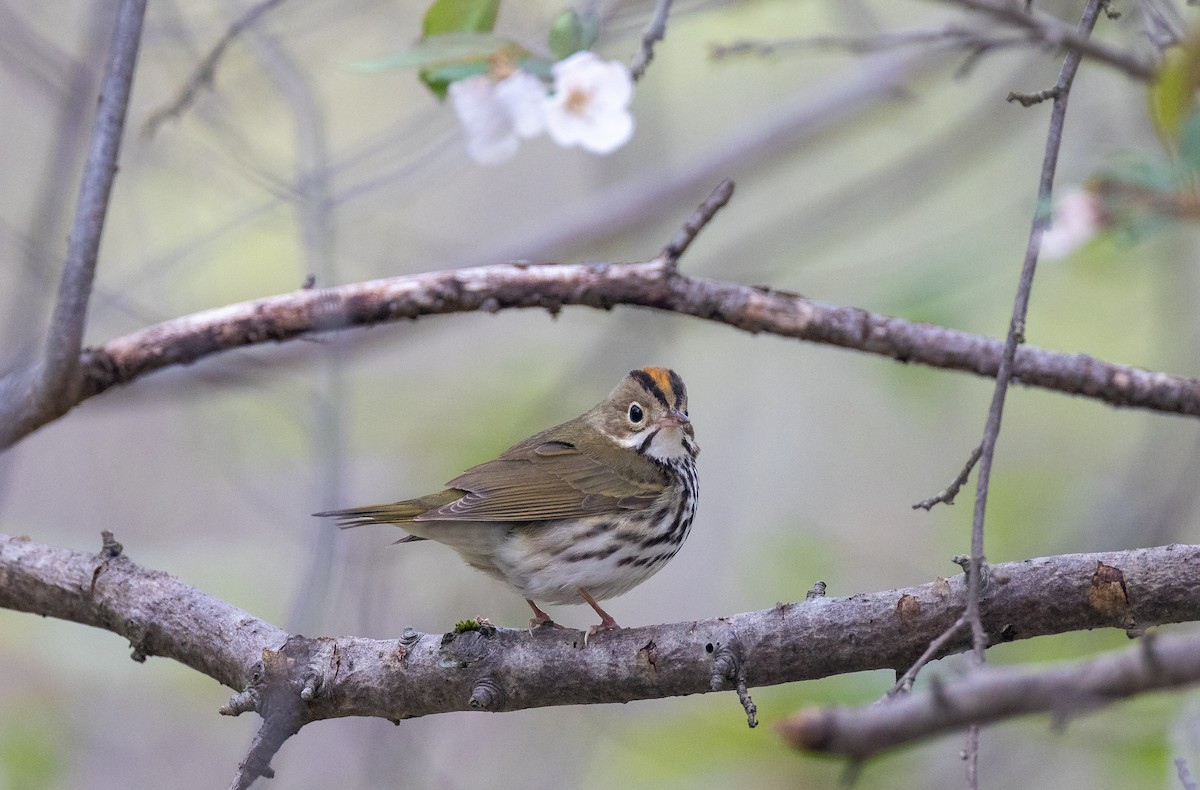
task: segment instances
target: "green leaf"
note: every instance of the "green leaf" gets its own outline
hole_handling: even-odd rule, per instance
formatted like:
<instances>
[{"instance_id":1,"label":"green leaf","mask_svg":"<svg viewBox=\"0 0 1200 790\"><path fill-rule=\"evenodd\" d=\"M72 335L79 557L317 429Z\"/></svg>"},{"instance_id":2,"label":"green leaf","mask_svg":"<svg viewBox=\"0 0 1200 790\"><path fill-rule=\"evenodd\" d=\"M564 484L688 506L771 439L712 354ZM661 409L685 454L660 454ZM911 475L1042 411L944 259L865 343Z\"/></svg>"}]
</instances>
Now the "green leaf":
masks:
<instances>
[{"instance_id":1,"label":"green leaf","mask_svg":"<svg viewBox=\"0 0 1200 790\"><path fill-rule=\"evenodd\" d=\"M436 0L426 12L423 22L423 32L425 36L434 36L449 33L488 33L494 29L500 0Z\"/></svg>"},{"instance_id":2,"label":"green leaf","mask_svg":"<svg viewBox=\"0 0 1200 790\"><path fill-rule=\"evenodd\" d=\"M485 61L491 56L503 51L525 51L512 41L487 33L452 33L427 37L408 49L388 57L354 64L356 68L367 70L378 70L409 67L426 67L464 61Z\"/></svg>"},{"instance_id":3,"label":"green leaf","mask_svg":"<svg viewBox=\"0 0 1200 790\"><path fill-rule=\"evenodd\" d=\"M422 70L419 74L419 78L440 101L445 99L450 84L469 77L488 73L488 65L486 61L441 65Z\"/></svg>"},{"instance_id":4,"label":"green leaf","mask_svg":"<svg viewBox=\"0 0 1200 790\"><path fill-rule=\"evenodd\" d=\"M557 16L550 29L548 41L549 47L556 59L561 60L579 51L588 49L595 41L598 35L599 27L597 18L592 14L579 15L574 9L568 9Z\"/></svg>"}]
</instances>

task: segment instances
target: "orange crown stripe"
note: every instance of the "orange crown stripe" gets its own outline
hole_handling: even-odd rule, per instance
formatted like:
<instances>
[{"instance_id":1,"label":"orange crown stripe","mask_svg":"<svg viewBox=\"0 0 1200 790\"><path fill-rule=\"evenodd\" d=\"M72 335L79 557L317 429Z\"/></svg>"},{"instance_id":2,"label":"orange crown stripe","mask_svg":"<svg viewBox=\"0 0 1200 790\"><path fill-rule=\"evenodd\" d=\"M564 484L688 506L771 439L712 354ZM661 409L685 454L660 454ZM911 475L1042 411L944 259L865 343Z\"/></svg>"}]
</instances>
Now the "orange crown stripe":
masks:
<instances>
[{"instance_id":1,"label":"orange crown stripe","mask_svg":"<svg viewBox=\"0 0 1200 790\"><path fill-rule=\"evenodd\" d=\"M642 368L659 387L664 394L675 394L670 379L670 372L667 368L653 367Z\"/></svg>"}]
</instances>

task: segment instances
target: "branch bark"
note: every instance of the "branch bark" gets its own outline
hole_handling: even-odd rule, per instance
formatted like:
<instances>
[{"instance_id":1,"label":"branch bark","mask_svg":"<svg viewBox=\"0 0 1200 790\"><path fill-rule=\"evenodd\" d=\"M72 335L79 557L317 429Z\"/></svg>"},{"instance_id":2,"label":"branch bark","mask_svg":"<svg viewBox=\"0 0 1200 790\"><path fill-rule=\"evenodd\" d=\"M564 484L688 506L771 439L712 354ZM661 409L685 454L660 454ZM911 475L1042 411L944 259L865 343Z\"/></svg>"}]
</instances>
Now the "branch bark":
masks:
<instances>
[{"instance_id":1,"label":"branch bark","mask_svg":"<svg viewBox=\"0 0 1200 790\"><path fill-rule=\"evenodd\" d=\"M84 351L79 360L84 379L75 403L165 367L190 364L220 352L332 330L442 314L538 307L555 314L567 305L607 309L620 305L638 306L715 321L753 334L766 333L862 351L901 361L995 377L1004 346L998 339L812 300L795 293L679 274L661 257L642 263L557 265L503 264L375 280L325 289L310 289L227 306L160 323ZM1111 404L1200 417L1200 381L1114 364L1085 355L1049 351L1026 345L1017 351L1013 375L1021 384L1092 398ZM55 417L43 414L37 421L15 421L12 400L0 397L0 449L7 447Z\"/></svg>"},{"instance_id":2,"label":"branch bark","mask_svg":"<svg viewBox=\"0 0 1200 790\"><path fill-rule=\"evenodd\" d=\"M966 598L963 574L910 588L842 597L821 597L764 610L699 621L626 629L597 636L584 648L581 631L489 628L448 634L422 634L409 629L395 641L348 637L308 639L288 633L159 571L142 568L129 559L51 547L26 539L0 535L0 607L68 620L109 630L130 640L136 660L155 655L172 658L240 691L262 670L263 652L284 650L309 657L289 667L297 689L311 688L305 721L346 716L379 716L400 719L467 709L510 710L557 705L617 702L710 692L715 658L722 645L736 645L740 669L751 687L874 669L906 667L959 616ZM1120 552L1062 555L993 566L980 602L990 644L1103 626L1139 630L1155 624L1200 620L1200 546L1173 545ZM946 642L939 657L969 649L968 634Z\"/></svg>"},{"instance_id":3,"label":"branch bark","mask_svg":"<svg viewBox=\"0 0 1200 790\"><path fill-rule=\"evenodd\" d=\"M240 788L271 774L270 760L282 743L310 721L348 716L376 716L395 721L449 711L474 710L504 711L557 705L626 702L735 688L752 727L756 710L745 688L867 670L906 667L960 616L967 590L962 575L911 588L839 598L823 597L715 619L627 629L601 635L586 646L579 631L479 628L438 635L406 629L398 640L295 636L164 574L137 566L108 535L100 554L66 550L0 534L0 607L65 619L109 630L130 640L135 661L156 655L172 658L239 691L220 712L230 715L256 710L264 723L233 784ZM1151 625L1200 619L1200 546L1174 546L1118 552L1056 556L994 566L979 605L990 644L1080 629L1119 627L1134 633ZM971 641L961 628L958 636L943 640L938 657L967 650Z\"/></svg>"}]
</instances>

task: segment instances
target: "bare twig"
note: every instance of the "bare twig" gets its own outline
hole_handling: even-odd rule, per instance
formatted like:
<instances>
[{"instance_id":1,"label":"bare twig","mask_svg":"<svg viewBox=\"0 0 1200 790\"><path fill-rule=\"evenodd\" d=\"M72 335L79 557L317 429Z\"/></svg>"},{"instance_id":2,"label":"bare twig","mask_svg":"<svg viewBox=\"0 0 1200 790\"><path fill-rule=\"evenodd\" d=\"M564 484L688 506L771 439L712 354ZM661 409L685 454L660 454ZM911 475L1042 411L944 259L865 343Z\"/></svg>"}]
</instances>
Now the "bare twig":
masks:
<instances>
[{"instance_id":1,"label":"bare twig","mask_svg":"<svg viewBox=\"0 0 1200 790\"><path fill-rule=\"evenodd\" d=\"M149 116L143 126L143 135L153 136L165 121L180 116L190 108L200 90L212 86L217 65L230 45L246 30L258 21L263 14L281 4L284 0L264 0L250 8L234 22L214 46L207 56L200 61L181 89L178 95L171 103L160 108Z\"/></svg>"},{"instance_id":2,"label":"bare twig","mask_svg":"<svg viewBox=\"0 0 1200 790\"><path fill-rule=\"evenodd\" d=\"M981 448L973 517L966 617L971 630L974 660L981 665L985 660L987 636L979 606L984 561L984 526L991 471L1008 388L1012 373L1018 345L1024 342L1026 318L1042 235L1048 223L1046 208L1051 202L1051 196L1070 89L1082 58L1082 51L1076 47L1067 54L1058 79L1038 190L1037 209L1032 223L1010 322L992 401L987 418ZM1087 41L1099 15L1104 0L1089 0L1079 25L1079 36ZM966 755L969 786L975 786L978 751L978 732L969 733Z\"/></svg>"},{"instance_id":3,"label":"bare twig","mask_svg":"<svg viewBox=\"0 0 1200 790\"><path fill-rule=\"evenodd\" d=\"M982 451L982 446L978 444L957 476L946 488L929 498L913 505L912 509L923 509L929 512L937 503L953 504L958 493L969 478L971 472L979 461Z\"/></svg>"},{"instance_id":4,"label":"bare twig","mask_svg":"<svg viewBox=\"0 0 1200 790\"><path fill-rule=\"evenodd\" d=\"M941 681L936 688L869 707L853 709L816 709L799 712L778 725L784 738L796 748L860 759L899 746L969 725L999 721L1019 715L1053 713L1057 720L1146 692L1200 683L1200 635L1150 635L1128 648L1083 661L1064 662L1051 669L1034 671L1005 668L981 667L961 678Z\"/></svg>"},{"instance_id":5,"label":"bare twig","mask_svg":"<svg viewBox=\"0 0 1200 790\"><path fill-rule=\"evenodd\" d=\"M111 189L117 170L117 163L140 41L146 0L122 0L119 7L87 159L85 166L63 271L40 370L29 375L33 388L25 392L21 409L27 413L36 411L59 416L77 402L80 377L80 354L99 248Z\"/></svg>"},{"instance_id":6,"label":"bare twig","mask_svg":"<svg viewBox=\"0 0 1200 790\"><path fill-rule=\"evenodd\" d=\"M932 640L918 659L899 677L894 685L887 693L883 699L887 700L902 694L909 693L918 674L929 662L942 655L945 645L959 634L966 624L965 615L961 615L956 621L936 638Z\"/></svg>"},{"instance_id":7,"label":"bare twig","mask_svg":"<svg viewBox=\"0 0 1200 790\"><path fill-rule=\"evenodd\" d=\"M656 0L654 12L642 35L640 48L634 55L630 68L633 79L638 80L643 76L654 55L654 45L665 38L666 26L670 12L672 0Z\"/></svg>"},{"instance_id":8,"label":"bare twig","mask_svg":"<svg viewBox=\"0 0 1200 790\"><path fill-rule=\"evenodd\" d=\"M1012 27L1026 31L1031 41L1041 42L1049 46L1065 50L1114 67L1137 79L1147 82L1153 80L1155 73L1154 64L1105 43L1093 40L1088 34L1043 11L1032 9L1025 10L1019 3L1008 0L941 0L945 3L960 6L983 13Z\"/></svg>"},{"instance_id":9,"label":"bare twig","mask_svg":"<svg viewBox=\"0 0 1200 790\"><path fill-rule=\"evenodd\" d=\"M917 46L951 49L990 50L1028 44L1025 36L1003 37L955 25L948 25L943 27L857 35L819 35L777 39L743 39L724 44L712 44L709 48L710 55L714 60L747 55L766 57L788 52L815 49L831 49L863 54Z\"/></svg>"},{"instance_id":10,"label":"bare twig","mask_svg":"<svg viewBox=\"0 0 1200 790\"><path fill-rule=\"evenodd\" d=\"M685 222L675 236L662 251L660 255L668 264L670 268L674 269L679 259L702 229L710 222L717 212L726 205L733 195L734 182L727 178L720 183L690 217Z\"/></svg>"},{"instance_id":11,"label":"bare twig","mask_svg":"<svg viewBox=\"0 0 1200 790\"><path fill-rule=\"evenodd\" d=\"M741 40L710 46L710 55L715 59L746 55L769 56L790 51L819 48L844 50L856 53L879 52L914 46L970 50L977 56L993 50L1031 44L1078 52L1089 58L1116 68L1137 79L1148 81L1154 78L1154 65L1130 53L1082 35L1071 26L1044 12L1023 10L1016 3L999 0L942 0L986 14L1016 30L1016 35L1002 35L952 24L937 29L919 29L863 35L821 35L769 40Z\"/></svg>"}]
</instances>

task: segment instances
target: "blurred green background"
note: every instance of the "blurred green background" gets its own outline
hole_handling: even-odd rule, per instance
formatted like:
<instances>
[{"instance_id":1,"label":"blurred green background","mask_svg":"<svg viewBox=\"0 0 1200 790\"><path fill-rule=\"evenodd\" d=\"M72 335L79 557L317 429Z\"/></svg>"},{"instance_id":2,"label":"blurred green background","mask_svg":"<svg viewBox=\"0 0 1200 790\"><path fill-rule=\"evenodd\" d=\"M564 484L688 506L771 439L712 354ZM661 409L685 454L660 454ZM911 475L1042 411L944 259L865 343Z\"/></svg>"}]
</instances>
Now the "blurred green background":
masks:
<instances>
[{"instance_id":1,"label":"blurred green background","mask_svg":"<svg viewBox=\"0 0 1200 790\"><path fill-rule=\"evenodd\" d=\"M915 49L861 56L823 50L713 62L708 47L734 39L930 28L961 18L940 2L680 2L632 105L638 128L629 145L605 159L529 140L510 163L485 169L467 159L454 116L405 71L365 73L351 65L399 51L419 32L423 3L366 1L285 3L231 47L193 109L147 138L139 127L177 93L197 63L249 2L151 2L125 143L104 240L87 340L96 344L163 319L298 288L310 272L323 285L501 261L643 260L653 256L722 176L735 178L739 191L681 261L688 273L799 291L817 299L993 335L1004 333L1032 213L1049 108L1005 104L1005 94L1052 86L1062 58L1017 49L988 56L960 77L963 56ZM701 453L701 509L686 549L659 575L607 607L626 626L704 618L798 600L820 578L835 596L916 584L959 571L949 558L968 549L972 482L956 507L909 509L949 482L981 435L992 382L652 312L568 309L555 318L536 311L438 317L241 351L159 373L89 401L0 457L0 531L58 546L98 550L100 529L112 529L134 561L167 572L276 624L305 633L396 637L406 625L435 633L475 614L512 627L528 620L524 602L435 544L389 548L396 530L337 532L309 512L423 494L528 434L584 411L633 366L671 365L687 380ZM282 748L271 787L828 787L838 782L843 763L798 756L780 745L771 724L804 704L871 702L891 684L886 672L754 690L762 726L749 731L733 692L626 705L438 716L401 723L353 719L312 724ZM231 691L163 658L136 665L116 635L0 610L0 788L226 787L259 721L216 716ZM988 503L989 560L1199 541L1194 475L1200 447L1194 422L1018 388L1010 394ZM0 268L0 368L23 364L42 341L61 264L115 2L0 2ZM1195 377L1197 237L1189 227L1164 227L1148 238L1102 243L1039 270L1026 334L1032 344ZM1171 759L1182 755L1200 772L1195 693L1151 696L1053 728L1045 716L986 729L980 766L986 788L1178 787ZM1145 112L1145 86L1086 62L1072 96L1058 182L1063 188L1119 162L1161 156ZM860 788L963 787L958 734L867 763ZM1081 657L1128 644L1112 630L1004 645L988 654L997 664ZM620 3L597 46L603 56L628 60L653 4ZM524 1L503 6L498 29L536 48L561 4ZM1138 39L1136 13L1100 33L1123 45ZM556 619L586 626L590 610L558 607ZM925 670L953 677L968 666L960 657ZM1074 19L1081 3L1038 4Z\"/></svg>"}]
</instances>

